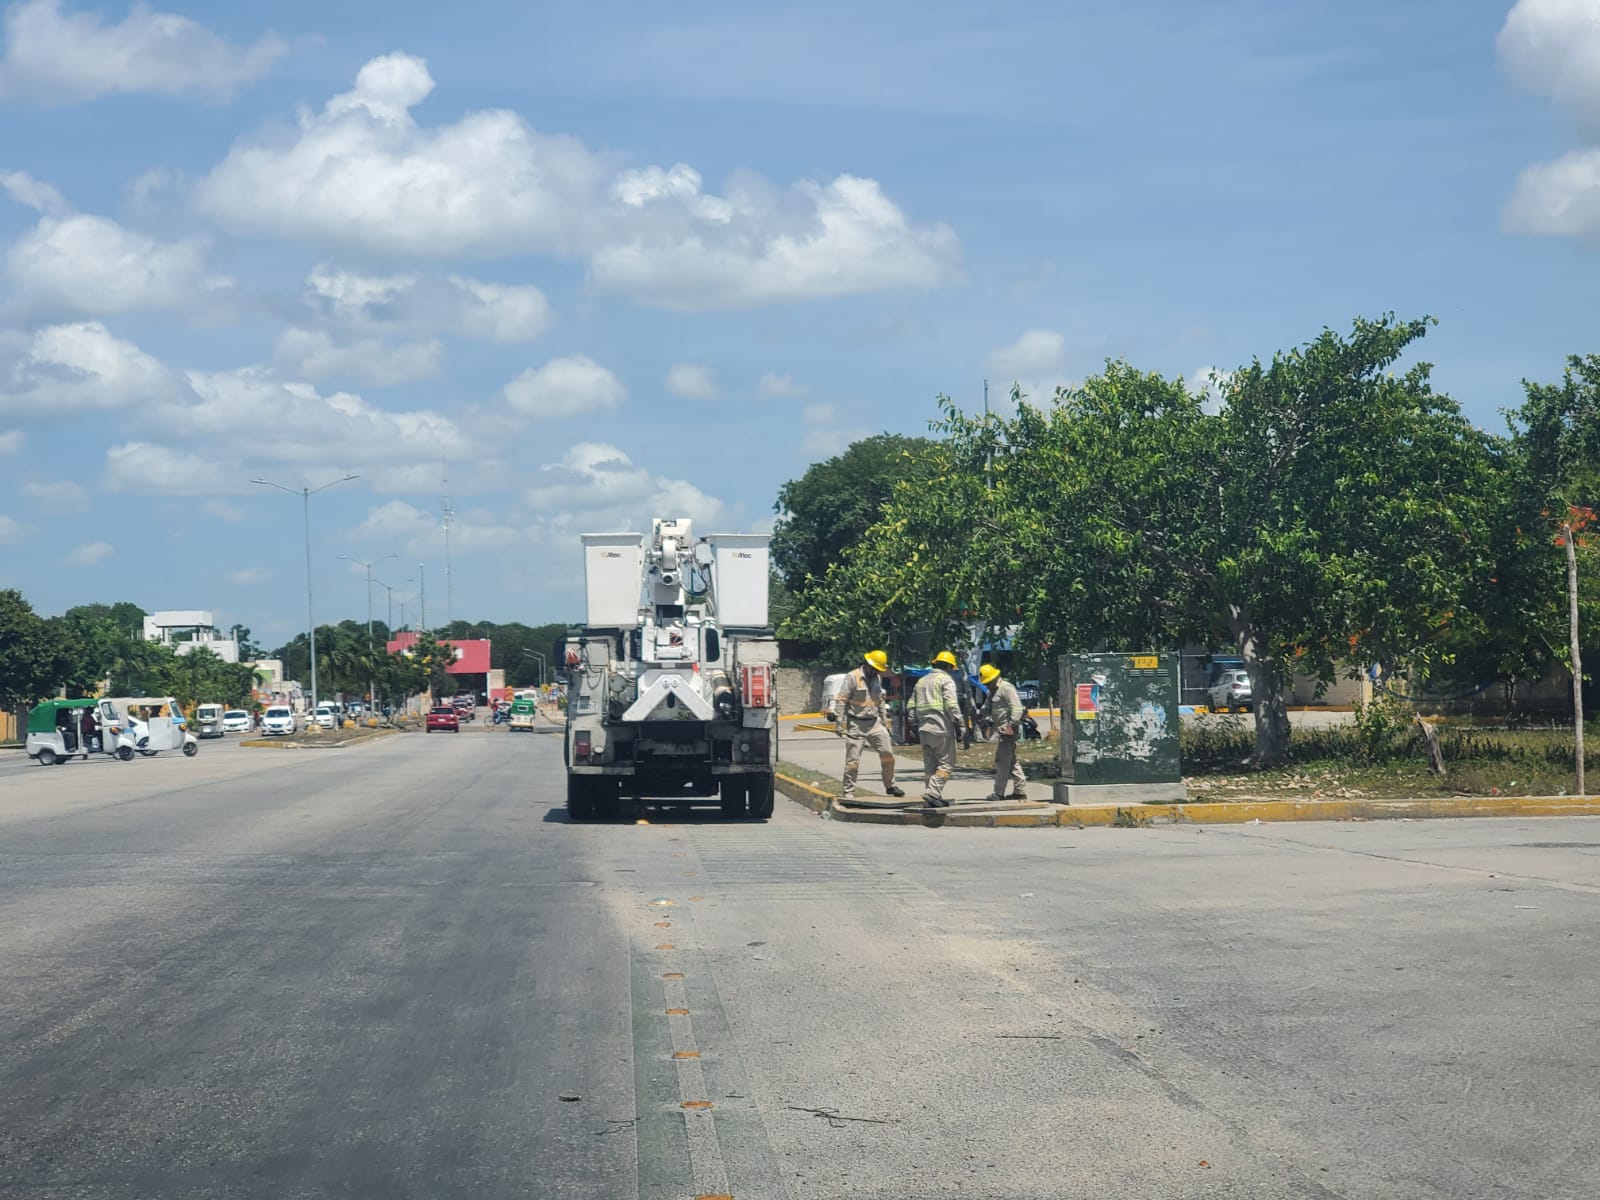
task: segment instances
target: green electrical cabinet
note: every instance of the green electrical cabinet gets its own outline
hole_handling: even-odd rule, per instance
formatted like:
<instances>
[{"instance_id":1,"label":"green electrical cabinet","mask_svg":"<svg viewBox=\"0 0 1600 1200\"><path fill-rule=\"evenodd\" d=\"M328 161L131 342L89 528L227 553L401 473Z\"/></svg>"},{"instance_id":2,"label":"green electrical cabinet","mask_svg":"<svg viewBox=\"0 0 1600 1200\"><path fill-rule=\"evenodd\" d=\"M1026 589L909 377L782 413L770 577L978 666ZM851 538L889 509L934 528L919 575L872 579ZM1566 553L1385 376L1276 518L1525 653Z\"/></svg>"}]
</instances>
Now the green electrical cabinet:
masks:
<instances>
[{"instance_id":1,"label":"green electrical cabinet","mask_svg":"<svg viewBox=\"0 0 1600 1200\"><path fill-rule=\"evenodd\" d=\"M1175 801L1187 798L1182 784L1179 741L1179 657L1173 654L1101 654L1062 655L1060 662L1062 712L1061 783L1057 788L1058 802Z\"/></svg>"}]
</instances>

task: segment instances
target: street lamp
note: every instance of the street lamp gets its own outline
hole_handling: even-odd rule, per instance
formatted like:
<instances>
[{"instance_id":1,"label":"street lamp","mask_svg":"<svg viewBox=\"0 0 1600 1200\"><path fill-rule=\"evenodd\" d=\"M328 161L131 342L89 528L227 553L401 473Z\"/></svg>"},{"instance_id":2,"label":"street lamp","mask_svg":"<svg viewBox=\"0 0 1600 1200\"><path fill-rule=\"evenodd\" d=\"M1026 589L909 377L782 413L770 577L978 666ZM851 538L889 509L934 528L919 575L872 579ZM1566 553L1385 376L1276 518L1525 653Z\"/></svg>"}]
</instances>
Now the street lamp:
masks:
<instances>
[{"instance_id":1,"label":"street lamp","mask_svg":"<svg viewBox=\"0 0 1600 1200\"><path fill-rule=\"evenodd\" d=\"M370 582L385 588L388 605L386 627L389 632L389 638L393 637L395 631L393 625L393 609L394 603L392 593L396 585L388 585L374 577ZM404 584L412 583L412 579L408 578L400 582ZM402 617L405 602L402 600Z\"/></svg>"},{"instance_id":2,"label":"street lamp","mask_svg":"<svg viewBox=\"0 0 1600 1200\"><path fill-rule=\"evenodd\" d=\"M338 559L353 562L364 567L366 571L368 617L367 622L368 656L370 661L372 653L372 609L371 586L374 581L371 574L374 563L354 559L353 556L339 555ZM369 674L369 702L375 705L376 701L375 688L375 681ZM381 557L377 562L385 561L390 558L398 557L398 551Z\"/></svg>"},{"instance_id":3,"label":"street lamp","mask_svg":"<svg viewBox=\"0 0 1600 1200\"><path fill-rule=\"evenodd\" d=\"M309 518L309 497L337 484L357 479L358 475L349 474L313 489L306 487L295 489L260 478L251 479L253 484L273 487L302 498L303 504L308 610L308 634L311 670L311 711L315 712L318 698L315 631L313 603Z\"/></svg>"},{"instance_id":4,"label":"street lamp","mask_svg":"<svg viewBox=\"0 0 1600 1200\"><path fill-rule=\"evenodd\" d=\"M543 688L546 680L547 666L547 660L545 655L536 651L524 649L522 652L525 656L533 657L537 659L539 663L540 673L540 687Z\"/></svg>"}]
</instances>

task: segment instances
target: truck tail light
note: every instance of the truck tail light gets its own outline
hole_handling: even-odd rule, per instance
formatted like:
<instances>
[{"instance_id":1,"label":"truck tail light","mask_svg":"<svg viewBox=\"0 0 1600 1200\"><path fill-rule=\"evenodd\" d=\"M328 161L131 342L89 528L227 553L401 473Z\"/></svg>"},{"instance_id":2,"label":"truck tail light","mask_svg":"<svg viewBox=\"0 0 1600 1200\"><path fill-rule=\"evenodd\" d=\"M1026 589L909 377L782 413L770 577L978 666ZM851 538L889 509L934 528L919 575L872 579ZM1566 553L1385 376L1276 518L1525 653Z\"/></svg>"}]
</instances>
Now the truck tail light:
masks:
<instances>
[{"instance_id":1,"label":"truck tail light","mask_svg":"<svg viewBox=\"0 0 1600 1200\"><path fill-rule=\"evenodd\" d=\"M771 708L775 703L772 672L770 664L744 665L740 668L741 702L745 708Z\"/></svg>"},{"instance_id":2,"label":"truck tail light","mask_svg":"<svg viewBox=\"0 0 1600 1200\"><path fill-rule=\"evenodd\" d=\"M592 749L591 733L587 731L580 731L575 734L573 754L576 759L586 760L591 757Z\"/></svg>"}]
</instances>

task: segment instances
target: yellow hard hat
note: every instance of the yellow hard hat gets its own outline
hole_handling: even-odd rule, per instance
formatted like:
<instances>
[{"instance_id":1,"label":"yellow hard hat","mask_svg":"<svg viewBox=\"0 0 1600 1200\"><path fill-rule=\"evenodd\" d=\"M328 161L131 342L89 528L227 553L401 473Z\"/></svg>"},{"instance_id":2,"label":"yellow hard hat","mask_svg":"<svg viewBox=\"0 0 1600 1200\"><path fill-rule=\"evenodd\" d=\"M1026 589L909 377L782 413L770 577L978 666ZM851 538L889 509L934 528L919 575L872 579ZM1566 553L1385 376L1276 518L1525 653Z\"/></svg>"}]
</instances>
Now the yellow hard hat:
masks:
<instances>
[{"instance_id":1,"label":"yellow hard hat","mask_svg":"<svg viewBox=\"0 0 1600 1200\"><path fill-rule=\"evenodd\" d=\"M978 674L981 683L986 686L990 685L1001 676L1001 670L992 664L983 664L980 668Z\"/></svg>"},{"instance_id":2,"label":"yellow hard hat","mask_svg":"<svg viewBox=\"0 0 1600 1200\"><path fill-rule=\"evenodd\" d=\"M885 673L888 669L888 659L886 653L881 650L871 650L863 654L863 661L877 671Z\"/></svg>"},{"instance_id":3,"label":"yellow hard hat","mask_svg":"<svg viewBox=\"0 0 1600 1200\"><path fill-rule=\"evenodd\" d=\"M935 655L931 662L935 665L942 665L947 666L953 669L958 666L957 660L951 651L945 650Z\"/></svg>"}]
</instances>

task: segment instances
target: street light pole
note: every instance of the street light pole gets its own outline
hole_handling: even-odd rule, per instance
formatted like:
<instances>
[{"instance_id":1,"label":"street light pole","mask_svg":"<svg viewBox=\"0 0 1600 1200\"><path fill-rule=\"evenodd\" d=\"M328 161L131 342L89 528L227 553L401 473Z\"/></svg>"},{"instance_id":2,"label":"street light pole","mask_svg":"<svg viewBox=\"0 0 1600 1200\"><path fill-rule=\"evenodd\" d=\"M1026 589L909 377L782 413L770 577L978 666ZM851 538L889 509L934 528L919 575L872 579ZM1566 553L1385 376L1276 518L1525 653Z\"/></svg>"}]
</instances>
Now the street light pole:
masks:
<instances>
[{"instance_id":1,"label":"street light pole","mask_svg":"<svg viewBox=\"0 0 1600 1200\"><path fill-rule=\"evenodd\" d=\"M419 611L419 631L426 631L426 603L425 564L418 562L420 584Z\"/></svg>"},{"instance_id":2,"label":"street light pole","mask_svg":"<svg viewBox=\"0 0 1600 1200\"><path fill-rule=\"evenodd\" d=\"M538 660L540 672L540 687L543 688L546 682L547 664L546 656L540 652L524 649L523 652L524 656L534 657Z\"/></svg>"},{"instance_id":3,"label":"street light pole","mask_svg":"<svg viewBox=\"0 0 1600 1200\"><path fill-rule=\"evenodd\" d=\"M318 697L316 651L309 521L309 497L337 484L358 479L358 475L348 474L314 489L306 487L295 489L260 478L251 479L252 484L272 487L303 498L303 508L308 612L308 636L311 672L311 711L315 713Z\"/></svg>"},{"instance_id":4,"label":"street light pole","mask_svg":"<svg viewBox=\"0 0 1600 1200\"><path fill-rule=\"evenodd\" d=\"M367 621L368 656L370 661L373 653L372 636L372 607L371 586L374 581L371 574L374 563L354 559L353 556L339 555L339 559L353 562L364 567L366 572L366 585L368 614ZM376 705L375 680L369 673L369 703ZM398 557L398 551L381 557L378 561L385 561L390 558Z\"/></svg>"}]
</instances>

